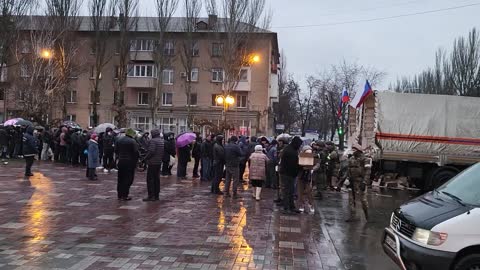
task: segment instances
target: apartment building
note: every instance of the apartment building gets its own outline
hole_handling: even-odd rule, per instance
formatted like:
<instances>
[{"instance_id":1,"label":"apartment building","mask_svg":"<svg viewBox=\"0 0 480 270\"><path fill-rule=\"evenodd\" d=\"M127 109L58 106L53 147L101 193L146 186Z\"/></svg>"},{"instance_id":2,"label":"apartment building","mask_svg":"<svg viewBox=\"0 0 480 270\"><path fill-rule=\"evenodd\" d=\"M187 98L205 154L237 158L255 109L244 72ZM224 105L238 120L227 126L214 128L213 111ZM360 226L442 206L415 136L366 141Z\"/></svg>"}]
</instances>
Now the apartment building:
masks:
<instances>
[{"instance_id":1,"label":"apartment building","mask_svg":"<svg viewBox=\"0 0 480 270\"><path fill-rule=\"evenodd\" d=\"M130 45L130 58L125 93L121 93L121 98L125 105L129 126L147 131L155 127L178 133L186 131L190 128L205 133L223 126L224 120L230 128L230 133L240 135L272 135L274 131L273 104L278 101L278 87L277 66L279 59L278 43L276 33L261 29L251 33L254 46L251 53L258 57L259 61L241 68L240 80L231 94L236 100L225 114L223 105L217 104L216 97L222 94L224 73L218 64L218 59L221 55L225 34L220 27L222 19L211 16L198 20L196 30L194 34L195 44L191 50L194 57L191 77L190 109L192 123L188 123L188 110L186 89L187 77L181 58L182 41L185 37L182 27L185 18L172 18L168 39L163 50L163 54L170 56L169 67L157 71L154 53L155 45L159 35L154 26L158 18L148 17L140 17ZM73 78L67 97L67 120L74 120L83 127L92 126L93 85L95 53L91 48L93 34L88 17L82 17L78 35L79 44L78 59L82 61L83 71ZM114 86L118 77L119 56L116 52L118 45L117 33L114 28L108 50L112 53L112 58L102 70L99 95L96 99L99 123L114 122L115 114L112 107L116 93ZM3 69L0 97L0 112L7 112L7 118L17 117L20 100L17 96L2 94L14 87L18 77L27 76L23 66L19 65L15 67ZM155 112L155 120L152 119L152 104L160 75L162 87L160 105ZM44 113L51 119L61 117L61 110L56 105ZM24 49L26 54L35 52Z\"/></svg>"}]
</instances>

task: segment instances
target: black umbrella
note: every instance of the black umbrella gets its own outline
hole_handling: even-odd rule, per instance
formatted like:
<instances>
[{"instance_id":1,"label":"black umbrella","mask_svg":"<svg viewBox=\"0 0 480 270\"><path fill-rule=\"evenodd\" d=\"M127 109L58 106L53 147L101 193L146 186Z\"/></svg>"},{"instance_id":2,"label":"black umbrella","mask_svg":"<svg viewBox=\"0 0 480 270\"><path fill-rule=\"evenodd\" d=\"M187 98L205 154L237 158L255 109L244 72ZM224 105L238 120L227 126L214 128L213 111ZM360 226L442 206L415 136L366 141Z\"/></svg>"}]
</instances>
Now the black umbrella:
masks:
<instances>
[{"instance_id":1,"label":"black umbrella","mask_svg":"<svg viewBox=\"0 0 480 270\"><path fill-rule=\"evenodd\" d=\"M76 129L81 129L81 126L75 122L73 121L65 121L61 124L64 126Z\"/></svg>"},{"instance_id":2,"label":"black umbrella","mask_svg":"<svg viewBox=\"0 0 480 270\"><path fill-rule=\"evenodd\" d=\"M33 123L27 120L22 120L24 119L17 121L15 124L15 126L33 126Z\"/></svg>"}]
</instances>

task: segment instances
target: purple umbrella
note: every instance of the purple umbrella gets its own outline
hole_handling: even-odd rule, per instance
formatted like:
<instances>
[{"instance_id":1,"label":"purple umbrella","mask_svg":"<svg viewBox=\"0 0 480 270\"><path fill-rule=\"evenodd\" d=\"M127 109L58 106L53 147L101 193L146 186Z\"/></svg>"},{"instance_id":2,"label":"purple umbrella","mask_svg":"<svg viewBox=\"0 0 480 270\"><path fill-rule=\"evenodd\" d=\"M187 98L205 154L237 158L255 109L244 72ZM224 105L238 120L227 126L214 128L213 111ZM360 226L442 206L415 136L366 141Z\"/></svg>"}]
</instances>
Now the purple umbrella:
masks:
<instances>
[{"instance_id":1,"label":"purple umbrella","mask_svg":"<svg viewBox=\"0 0 480 270\"><path fill-rule=\"evenodd\" d=\"M2 125L7 126L11 126L15 125L18 121L23 120L22 118L15 118L13 119L8 120Z\"/></svg>"},{"instance_id":2,"label":"purple umbrella","mask_svg":"<svg viewBox=\"0 0 480 270\"><path fill-rule=\"evenodd\" d=\"M185 133L178 136L176 142L176 146L180 148L185 146L191 143L196 139L197 135L194 133Z\"/></svg>"}]
</instances>

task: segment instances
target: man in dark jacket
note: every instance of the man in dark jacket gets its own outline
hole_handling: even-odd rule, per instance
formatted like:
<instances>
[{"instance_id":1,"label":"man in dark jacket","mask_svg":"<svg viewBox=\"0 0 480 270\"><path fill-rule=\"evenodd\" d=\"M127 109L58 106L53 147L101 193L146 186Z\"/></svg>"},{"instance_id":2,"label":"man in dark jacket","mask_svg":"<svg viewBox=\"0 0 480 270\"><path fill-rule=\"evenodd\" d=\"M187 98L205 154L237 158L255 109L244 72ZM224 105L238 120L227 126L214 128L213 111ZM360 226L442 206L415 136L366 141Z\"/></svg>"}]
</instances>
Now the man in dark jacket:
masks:
<instances>
[{"instance_id":1,"label":"man in dark jacket","mask_svg":"<svg viewBox=\"0 0 480 270\"><path fill-rule=\"evenodd\" d=\"M219 187L221 180L223 176L223 172L225 161L225 156L223 142L223 136L219 135L218 135L215 140L216 141L213 147L213 165L214 175L211 187L211 192L218 195L222 195L224 193L222 192L221 192Z\"/></svg>"},{"instance_id":2,"label":"man in dark jacket","mask_svg":"<svg viewBox=\"0 0 480 270\"><path fill-rule=\"evenodd\" d=\"M239 177L240 179L243 183L243 176L245 172L247 160L248 160L250 154L249 149L249 145L246 138L242 136L240 136L239 141L239 146L242 151L242 158L241 156L240 161L239 170L240 168Z\"/></svg>"},{"instance_id":3,"label":"man in dark jacket","mask_svg":"<svg viewBox=\"0 0 480 270\"><path fill-rule=\"evenodd\" d=\"M118 169L117 185L118 199L126 201L131 200L129 196L129 190L134 180L135 170L139 155L138 150L138 145L134 138L136 136L136 132L130 128L126 130L126 135L118 140L115 150L115 153L118 158Z\"/></svg>"},{"instance_id":4,"label":"man in dark jacket","mask_svg":"<svg viewBox=\"0 0 480 270\"><path fill-rule=\"evenodd\" d=\"M26 162L25 173L25 177L33 176L32 171L31 173L31 168L34 162L35 157L38 153L37 147L37 143L35 138L33 135L34 128L32 126L28 126L25 133L23 135L23 153L22 153Z\"/></svg>"},{"instance_id":5,"label":"man in dark jacket","mask_svg":"<svg viewBox=\"0 0 480 270\"><path fill-rule=\"evenodd\" d=\"M80 163L82 166L86 166L87 164L87 154L85 153L88 147L88 142L90 139L90 135L89 137L88 131L84 130L80 136ZM98 147L98 143L97 141L97 145ZM88 154L88 151L87 152Z\"/></svg>"},{"instance_id":6,"label":"man in dark jacket","mask_svg":"<svg viewBox=\"0 0 480 270\"><path fill-rule=\"evenodd\" d=\"M164 151L164 142L163 137L160 136L160 130L155 129L151 131L152 139L148 143L148 151L145 160L148 164L147 177L147 185L148 197L142 200L145 201L159 201L160 185L160 171L163 159Z\"/></svg>"},{"instance_id":7,"label":"man in dark jacket","mask_svg":"<svg viewBox=\"0 0 480 270\"><path fill-rule=\"evenodd\" d=\"M210 181L212 178L212 174L213 150L213 146L212 142L213 136L207 136L204 142L202 143L201 148L201 166L202 164L201 179L203 181Z\"/></svg>"},{"instance_id":8,"label":"man in dark jacket","mask_svg":"<svg viewBox=\"0 0 480 270\"><path fill-rule=\"evenodd\" d=\"M224 192L226 197L230 197L230 184L233 180L233 187L232 185L233 193L233 198L237 198L237 188L239 180L239 170L240 160L243 155L242 151L237 143L238 139L236 136L232 136L229 142L225 147L225 165L226 169L225 184L225 188Z\"/></svg>"},{"instance_id":9,"label":"man in dark jacket","mask_svg":"<svg viewBox=\"0 0 480 270\"><path fill-rule=\"evenodd\" d=\"M0 158L6 158L8 149L9 140L9 136L7 131L6 128L2 127L0 127Z\"/></svg>"},{"instance_id":10,"label":"man in dark jacket","mask_svg":"<svg viewBox=\"0 0 480 270\"><path fill-rule=\"evenodd\" d=\"M110 172L110 170L114 168L114 158L113 160L114 152L114 134L112 128L108 127L103 135L102 139L103 153L103 162L104 172Z\"/></svg>"},{"instance_id":11,"label":"man in dark jacket","mask_svg":"<svg viewBox=\"0 0 480 270\"><path fill-rule=\"evenodd\" d=\"M77 165L79 164L80 152L80 131L75 129L73 133L71 135L71 157L72 165Z\"/></svg>"},{"instance_id":12,"label":"man in dark jacket","mask_svg":"<svg viewBox=\"0 0 480 270\"><path fill-rule=\"evenodd\" d=\"M198 172L199 170L200 161L202 156L201 148L202 142L202 138L199 136L197 136L197 137L193 144L192 149L192 158L194 159L194 163L193 172L192 171L193 178L200 178L200 176Z\"/></svg>"},{"instance_id":13,"label":"man in dark jacket","mask_svg":"<svg viewBox=\"0 0 480 270\"><path fill-rule=\"evenodd\" d=\"M299 150L303 142L300 137L296 136L288 146L286 146L282 153L282 158L280 166L280 171L283 187L283 197L284 213L301 213L296 208L294 203L295 183L296 177L298 176L300 168L299 163Z\"/></svg>"},{"instance_id":14,"label":"man in dark jacket","mask_svg":"<svg viewBox=\"0 0 480 270\"><path fill-rule=\"evenodd\" d=\"M172 175L171 171L173 166L170 165L170 158L171 156L175 157L176 155L175 143L174 134L172 133L166 133L164 134L165 142L164 153L163 157L162 174L164 176L168 176Z\"/></svg>"}]
</instances>

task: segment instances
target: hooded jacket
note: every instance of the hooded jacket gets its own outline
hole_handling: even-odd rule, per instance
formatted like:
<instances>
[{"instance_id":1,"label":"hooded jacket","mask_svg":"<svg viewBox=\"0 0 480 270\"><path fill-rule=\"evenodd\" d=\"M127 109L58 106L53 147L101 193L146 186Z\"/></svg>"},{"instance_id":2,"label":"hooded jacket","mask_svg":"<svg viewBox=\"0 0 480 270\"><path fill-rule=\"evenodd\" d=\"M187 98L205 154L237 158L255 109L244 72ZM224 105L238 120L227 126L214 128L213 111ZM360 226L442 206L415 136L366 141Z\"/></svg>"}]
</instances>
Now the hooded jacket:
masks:
<instances>
[{"instance_id":1,"label":"hooded jacket","mask_svg":"<svg viewBox=\"0 0 480 270\"><path fill-rule=\"evenodd\" d=\"M88 148L88 168L95 168L99 166L99 151L98 142L92 139L87 142Z\"/></svg>"},{"instance_id":2,"label":"hooded jacket","mask_svg":"<svg viewBox=\"0 0 480 270\"><path fill-rule=\"evenodd\" d=\"M280 173L292 177L296 177L300 171L299 160L298 153L299 155L299 150L303 142L302 142L301 138L297 136L293 139L291 143L283 149L282 154L282 158L280 164Z\"/></svg>"},{"instance_id":3,"label":"hooded jacket","mask_svg":"<svg viewBox=\"0 0 480 270\"><path fill-rule=\"evenodd\" d=\"M37 143L35 137L33 136L33 132L34 128L32 126L28 126L25 133L23 135L23 156L33 156L37 154L38 154Z\"/></svg>"},{"instance_id":4,"label":"hooded jacket","mask_svg":"<svg viewBox=\"0 0 480 270\"><path fill-rule=\"evenodd\" d=\"M151 131L152 140L151 138L148 143L147 149L148 151L145 160L146 160L148 165L161 165L163 160L164 152L164 141L162 137L160 136L160 132L157 128Z\"/></svg>"},{"instance_id":5,"label":"hooded jacket","mask_svg":"<svg viewBox=\"0 0 480 270\"><path fill-rule=\"evenodd\" d=\"M173 133L165 133L164 136L165 140L164 143L164 147L163 162L170 162L170 156L176 157L175 139L173 137Z\"/></svg>"},{"instance_id":6,"label":"hooded jacket","mask_svg":"<svg viewBox=\"0 0 480 270\"><path fill-rule=\"evenodd\" d=\"M118 158L119 161L123 161L132 162L132 164L136 164L139 155L138 148L139 150L138 143L132 137L128 136L124 136L117 141L117 146L115 149L115 153Z\"/></svg>"}]
</instances>

